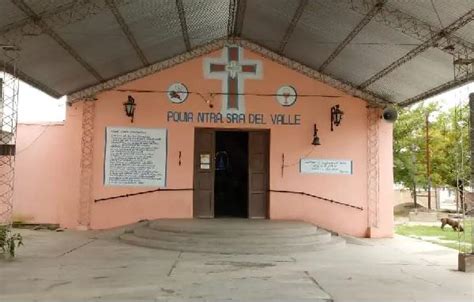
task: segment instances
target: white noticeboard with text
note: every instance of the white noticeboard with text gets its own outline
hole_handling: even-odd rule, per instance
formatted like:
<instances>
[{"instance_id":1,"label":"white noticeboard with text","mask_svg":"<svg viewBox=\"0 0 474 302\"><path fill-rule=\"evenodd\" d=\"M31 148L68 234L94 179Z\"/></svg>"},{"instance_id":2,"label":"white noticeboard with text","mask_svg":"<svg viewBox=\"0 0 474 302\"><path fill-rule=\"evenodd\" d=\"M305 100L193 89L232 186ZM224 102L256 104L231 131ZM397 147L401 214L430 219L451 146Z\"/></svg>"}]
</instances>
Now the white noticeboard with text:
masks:
<instances>
[{"instance_id":1,"label":"white noticeboard with text","mask_svg":"<svg viewBox=\"0 0 474 302\"><path fill-rule=\"evenodd\" d=\"M304 174L333 174L352 175L353 171L352 162L351 160L342 160L324 159L320 159L302 158L300 161L300 172Z\"/></svg>"},{"instance_id":2,"label":"white noticeboard with text","mask_svg":"<svg viewBox=\"0 0 474 302\"><path fill-rule=\"evenodd\" d=\"M110 186L140 186L163 187L166 185L167 145L167 129L139 128L107 127L106 134L104 176L104 184Z\"/></svg>"}]
</instances>

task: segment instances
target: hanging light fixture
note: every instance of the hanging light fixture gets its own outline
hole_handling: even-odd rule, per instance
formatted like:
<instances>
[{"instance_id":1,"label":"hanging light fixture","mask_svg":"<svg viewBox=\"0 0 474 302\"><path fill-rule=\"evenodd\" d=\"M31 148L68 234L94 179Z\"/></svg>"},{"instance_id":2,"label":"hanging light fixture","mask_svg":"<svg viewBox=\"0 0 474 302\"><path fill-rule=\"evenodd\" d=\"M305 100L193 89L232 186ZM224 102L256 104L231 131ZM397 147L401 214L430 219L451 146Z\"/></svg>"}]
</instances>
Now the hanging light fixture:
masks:
<instances>
[{"instance_id":1,"label":"hanging light fixture","mask_svg":"<svg viewBox=\"0 0 474 302\"><path fill-rule=\"evenodd\" d=\"M337 126L336 127L340 125L342 118L342 117L344 114L344 112L339 108L339 104L335 105L336 106L331 107L331 131L335 130L334 129L333 126Z\"/></svg>"},{"instance_id":2,"label":"hanging light fixture","mask_svg":"<svg viewBox=\"0 0 474 302\"><path fill-rule=\"evenodd\" d=\"M135 106L136 108L135 99L131 96L129 94L127 102L123 103L126 115L126 116L131 117L131 122L133 123L134 118Z\"/></svg>"},{"instance_id":3,"label":"hanging light fixture","mask_svg":"<svg viewBox=\"0 0 474 302\"><path fill-rule=\"evenodd\" d=\"M318 125L314 124L314 129L312 145L318 146L316 145L321 145L320 142L320 140L318 136L318 131L317 126Z\"/></svg>"}]
</instances>

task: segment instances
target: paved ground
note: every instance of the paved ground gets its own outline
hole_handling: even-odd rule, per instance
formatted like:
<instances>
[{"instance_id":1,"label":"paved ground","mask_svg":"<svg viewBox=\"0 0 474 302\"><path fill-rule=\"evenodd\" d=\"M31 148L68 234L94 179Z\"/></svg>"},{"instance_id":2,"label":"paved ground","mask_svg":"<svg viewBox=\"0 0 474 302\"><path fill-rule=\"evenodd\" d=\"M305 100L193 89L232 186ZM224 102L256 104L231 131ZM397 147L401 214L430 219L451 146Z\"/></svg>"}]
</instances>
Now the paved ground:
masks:
<instances>
[{"instance_id":1,"label":"paved ground","mask_svg":"<svg viewBox=\"0 0 474 302\"><path fill-rule=\"evenodd\" d=\"M18 258L13 262L0 261L0 301L223 301L326 301L330 300L341 301L474 301L474 275L456 271L457 265L457 252L453 250L417 240L403 237L374 240L349 240L345 248L334 250L284 256L263 256L199 254L157 250L127 245L115 239L115 233L79 232L22 231L26 245L20 249Z\"/></svg>"}]
</instances>

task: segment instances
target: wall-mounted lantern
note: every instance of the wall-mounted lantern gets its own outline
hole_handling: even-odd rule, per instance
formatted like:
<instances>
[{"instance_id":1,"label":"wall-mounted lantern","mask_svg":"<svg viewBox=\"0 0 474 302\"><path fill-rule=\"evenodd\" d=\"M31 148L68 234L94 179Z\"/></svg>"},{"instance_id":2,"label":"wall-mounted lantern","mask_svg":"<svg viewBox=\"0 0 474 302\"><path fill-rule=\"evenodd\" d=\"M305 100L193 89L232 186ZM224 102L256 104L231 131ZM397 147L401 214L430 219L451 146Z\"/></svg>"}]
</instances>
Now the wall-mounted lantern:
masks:
<instances>
[{"instance_id":1,"label":"wall-mounted lantern","mask_svg":"<svg viewBox=\"0 0 474 302\"><path fill-rule=\"evenodd\" d=\"M318 136L318 131L317 126L318 125L314 124L314 129L312 145L316 146L321 145L320 142L320 140Z\"/></svg>"},{"instance_id":2,"label":"wall-mounted lantern","mask_svg":"<svg viewBox=\"0 0 474 302\"><path fill-rule=\"evenodd\" d=\"M344 114L342 110L340 110L339 105L334 105L336 106L331 107L331 131L333 131L335 129L332 127L336 126L336 127L340 125L342 118L342 117Z\"/></svg>"},{"instance_id":3,"label":"wall-mounted lantern","mask_svg":"<svg viewBox=\"0 0 474 302\"><path fill-rule=\"evenodd\" d=\"M135 106L136 108L135 99L131 96L129 94L127 102L123 103L125 111L127 117L131 117L131 122L133 123L134 118Z\"/></svg>"}]
</instances>

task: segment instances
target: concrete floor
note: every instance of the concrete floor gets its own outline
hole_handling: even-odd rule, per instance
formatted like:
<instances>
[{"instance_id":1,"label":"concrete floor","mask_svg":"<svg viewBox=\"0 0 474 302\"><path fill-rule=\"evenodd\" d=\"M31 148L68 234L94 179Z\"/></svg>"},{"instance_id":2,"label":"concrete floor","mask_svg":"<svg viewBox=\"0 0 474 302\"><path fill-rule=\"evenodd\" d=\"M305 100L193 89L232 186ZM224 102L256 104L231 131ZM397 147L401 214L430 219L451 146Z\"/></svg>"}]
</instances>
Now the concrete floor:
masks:
<instances>
[{"instance_id":1,"label":"concrete floor","mask_svg":"<svg viewBox=\"0 0 474 302\"><path fill-rule=\"evenodd\" d=\"M20 248L17 259L13 261L0 261L0 301L221 301L225 300L240 301L448 301L474 301L474 275L457 271L457 251L413 239L398 236L393 239L361 240L348 240L346 247L341 249L283 256L197 254L158 250L128 245L115 239L117 232L55 232L22 230L25 240L25 246Z\"/></svg>"}]
</instances>

